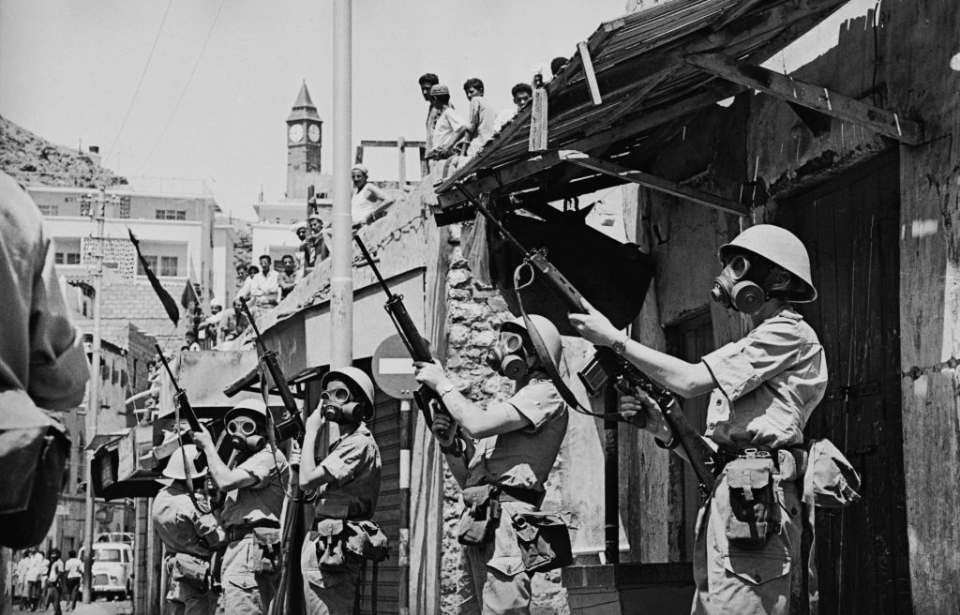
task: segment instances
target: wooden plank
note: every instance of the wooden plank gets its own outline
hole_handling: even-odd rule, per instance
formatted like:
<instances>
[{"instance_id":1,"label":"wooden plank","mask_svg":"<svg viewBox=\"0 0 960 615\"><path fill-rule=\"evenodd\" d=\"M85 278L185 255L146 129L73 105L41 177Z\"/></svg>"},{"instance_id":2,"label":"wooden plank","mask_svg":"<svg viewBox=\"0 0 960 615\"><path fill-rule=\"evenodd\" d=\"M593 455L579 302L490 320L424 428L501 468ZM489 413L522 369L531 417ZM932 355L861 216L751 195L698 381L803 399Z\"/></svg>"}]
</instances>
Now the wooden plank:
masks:
<instances>
[{"instance_id":1,"label":"wooden plank","mask_svg":"<svg viewBox=\"0 0 960 615\"><path fill-rule=\"evenodd\" d=\"M751 63L741 62L723 54L698 54L686 58L687 63L709 73L746 87L753 88L782 99L820 112L842 120L852 122L891 138L914 145L923 141L922 125L900 117L898 113L877 108L818 86L808 84Z\"/></svg>"},{"instance_id":2,"label":"wooden plank","mask_svg":"<svg viewBox=\"0 0 960 615\"><path fill-rule=\"evenodd\" d=\"M749 212L745 206L732 200L678 184L641 171L632 169L610 162L595 158L581 152L565 150L560 153L560 158L564 161L584 167L603 174L618 178L626 182L631 182L727 213L731 213L740 216L746 216Z\"/></svg>"},{"instance_id":3,"label":"wooden plank","mask_svg":"<svg viewBox=\"0 0 960 615\"><path fill-rule=\"evenodd\" d=\"M586 80L588 84L592 100L594 105L599 105L603 102L601 94L598 87L597 80L589 50L586 42L579 42L577 46Z\"/></svg>"},{"instance_id":4,"label":"wooden plank","mask_svg":"<svg viewBox=\"0 0 960 615\"><path fill-rule=\"evenodd\" d=\"M462 184L467 191L476 196L507 186L548 168L559 164L560 160L557 152L547 152L542 155L531 158L467 181ZM460 192L454 188L455 180L451 179L446 182L436 189L439 203L442 208L452 207L466 200Z\"/></svg>"}]
</instances>

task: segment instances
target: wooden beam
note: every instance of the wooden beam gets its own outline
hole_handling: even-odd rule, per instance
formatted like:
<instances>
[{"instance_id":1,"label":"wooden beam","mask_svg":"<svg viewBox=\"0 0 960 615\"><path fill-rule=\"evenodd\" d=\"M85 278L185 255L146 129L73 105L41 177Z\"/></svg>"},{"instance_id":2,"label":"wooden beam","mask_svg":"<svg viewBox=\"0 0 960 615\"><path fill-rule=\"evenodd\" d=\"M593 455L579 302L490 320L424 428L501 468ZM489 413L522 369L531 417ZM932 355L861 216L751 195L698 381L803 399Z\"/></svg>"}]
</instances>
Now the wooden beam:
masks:
<instances>
[{"instance_id":1,"label":"wooden beam","mask_svg":"<svg viewBox=\"0 0 960 615\"><path fill-rule=\"evenodd\" d=\"M470 180L463 183L464 188L472 194L477 196L513 184L530 176L560 163L559 153L553 151L509 165L501 169L476 176ZM455 187L453 181L449 181L436 188L439 205L443 208L452 207L466 200L463 196Z\"/></svg>"},{"instance_id":2,"label":"wooden beam","mask_svg":"<svg viewBox=\"0 0 960 615\"><path fill-rule=\"evenodd\" d=\"M689 56L685 59L688 64L706 72L743 86L753 88L791 103L797 104L841 120L851 122L878 133L912 145L920 144L923 140L922 125L900 117L898 113L877 108L851 98L750 63L742 62L723 54L702 54Z\"/></svg>"},{"instance_id":3,"label":"wooden beam","mask_svg":"<svg viewBox=\"0 0 960 615\"><path fill-rule=\"evenodd\" d=\"M672 182L644 172L628 168L618 164L598 159L578 151L564 150L558 154L561 160L619 179L626 182L631 182L664 193L725 212L745 217L749 212L747 207L735 201Z\"/></svg>"},{"instance_id":4,"label":"wooden beam","mask_svg":"<svg viewBox=\"0 0 960 615\"><path fill-rule=\"evenodd\" d=\"M579 42L577 46L583 68L584 73L591 95L592 100L594 105L599 105L603 103L589 50L586 42Z\"/></svg>"}]
</instances>

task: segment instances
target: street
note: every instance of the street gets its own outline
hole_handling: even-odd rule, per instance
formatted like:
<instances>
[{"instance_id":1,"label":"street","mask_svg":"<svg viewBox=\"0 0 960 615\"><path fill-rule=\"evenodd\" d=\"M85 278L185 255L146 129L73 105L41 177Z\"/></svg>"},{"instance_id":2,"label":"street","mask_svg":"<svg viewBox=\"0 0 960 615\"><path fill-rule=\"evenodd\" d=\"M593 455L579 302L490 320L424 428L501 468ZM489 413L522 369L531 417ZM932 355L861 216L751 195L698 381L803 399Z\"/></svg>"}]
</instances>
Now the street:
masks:
<instances>
[{"instance_id":1,"label":"street","mask_svg":"<svg viewBox=\"0 0 960 615\"><path fill-rule=\"evenodd\" d=\"M122 601L100 601L89 604L82 604L78 603L75 610L71 611L63 607L63 613L71 613L74 615L129 615L133 613L132 601L128 600ZM36 613L52 614L54 609L49 609L42 611L36 611ZM31 612L28 610L22 610L16 606L14 606L13 612ZM66 603L62 605L66 607Z\"/></svg>"}]
</instances>

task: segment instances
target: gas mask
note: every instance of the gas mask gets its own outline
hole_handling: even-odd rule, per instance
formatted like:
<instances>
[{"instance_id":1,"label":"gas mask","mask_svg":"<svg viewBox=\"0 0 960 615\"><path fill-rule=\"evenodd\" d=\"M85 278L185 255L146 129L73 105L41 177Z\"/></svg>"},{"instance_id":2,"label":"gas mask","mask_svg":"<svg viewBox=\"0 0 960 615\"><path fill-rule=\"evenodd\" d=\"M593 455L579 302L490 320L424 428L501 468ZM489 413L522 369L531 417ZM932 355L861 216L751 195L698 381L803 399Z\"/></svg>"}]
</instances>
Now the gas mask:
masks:
<instances>
[{"instance_id":1,"label":"gas mask","mask_svg":"<svg viewBox=\"0 0 960 615\"><path fill-rule=\"evenodd\" d=\"M523 343L523 337L519 333L501 331L498 340L488 351L485 358L487 364L499 374L516 381L523 379L528 372L530 365L528 353Z\"/></svg>"},{"instance_id":2,"label":"gas mask","mask_svg":"<svg viewBox=\"0 0 960 615\"><path fill-rule=\"evenodd\" d=\"M754 280L760 280L765 283L770 272L768 266L758 264L753 265L747 257L737 254L727 261L720 275L715 279L714 286L711 292L711 299L729 309L733 309L748 315L756 313L768 298L768 293Z\"/></svg>"},{"instance_id":3,"label":"gas mask","mask_svg":"<svg viewBox=\"0 0 960 615\"><path fill-rule=\"evenodd\" d=\"M321 400L320 409L327 420L337 423L359 423L370 418L371 413L368 404L353 401L353 395L349 388L339 381L333 381L328 384L328 388L321 393Z\"/></svg>"},{"instance_id":4,"label":"gas mask","mask_svg":"<svg viewBox=\"0 0 960 615\"><path fill-rule=\"evenodd\" d=\"M235 450L243 452L257 452L265 446L266 440L263 434L257 433L259 429L257 422L251 418L244 416L239 416L230 420L227 426L227 431L229 435L230 444Z\"/></svg>"}]
</instances>

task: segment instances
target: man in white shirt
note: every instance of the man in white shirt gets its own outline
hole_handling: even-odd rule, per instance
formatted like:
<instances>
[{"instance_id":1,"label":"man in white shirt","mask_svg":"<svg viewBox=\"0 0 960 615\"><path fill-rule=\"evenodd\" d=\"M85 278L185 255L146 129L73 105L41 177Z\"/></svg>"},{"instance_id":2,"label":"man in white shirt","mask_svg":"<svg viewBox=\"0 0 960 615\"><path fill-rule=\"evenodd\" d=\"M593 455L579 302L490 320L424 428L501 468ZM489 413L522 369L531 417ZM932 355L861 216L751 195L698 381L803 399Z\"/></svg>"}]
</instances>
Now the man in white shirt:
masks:
<instances>
[{"instance_id":1,"label":"man in white shirt","mask_svg":"<svg viewBox=\"0 0 960 615\"><path fill-rule=\"evenodd\" d=\"M433 148L424 155L428 160L435 161L431 165L431 171L438 167L442 170L442 175L446 175L456 167L455 161L457 152L455 147L462 134L461 129L464 125L464 121L455 113L450 102L449 88L444 85L433 85L430 92L432 103L438 114L433 135Z\"/></svg>"},{"instance_id":2,"label":"man in white shirt","mask_svg":"<svg viewBox=\"0 0 960 615\"><path fill-rule=\"evenodd\" d=\"M66 590L67 600L71 603L70 610L75 609L79 591L79 587L82 579L83 564L77 556L76 550L70 550L64 567L66 575Z\"/></svg>"},{"instance_id":3,"label":"man in white shirt","mask_svg":"<svg viewBox=\"0 0 960 615\"><path fill-rule=\"evenodd\" d=\"M279 281L279 274L273 269L272 258L268 255L263 255L259 257L260 271L249 278L240 291L237 297L248 299L257 307L261 309L271 309L278 304L281 291Z\"/></svg>"}]
</instances>

